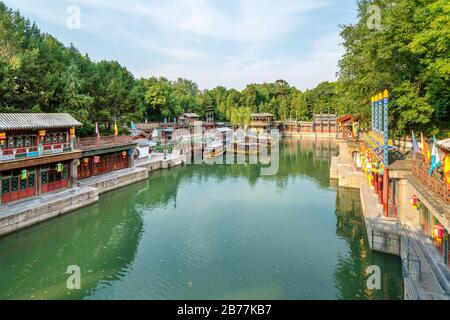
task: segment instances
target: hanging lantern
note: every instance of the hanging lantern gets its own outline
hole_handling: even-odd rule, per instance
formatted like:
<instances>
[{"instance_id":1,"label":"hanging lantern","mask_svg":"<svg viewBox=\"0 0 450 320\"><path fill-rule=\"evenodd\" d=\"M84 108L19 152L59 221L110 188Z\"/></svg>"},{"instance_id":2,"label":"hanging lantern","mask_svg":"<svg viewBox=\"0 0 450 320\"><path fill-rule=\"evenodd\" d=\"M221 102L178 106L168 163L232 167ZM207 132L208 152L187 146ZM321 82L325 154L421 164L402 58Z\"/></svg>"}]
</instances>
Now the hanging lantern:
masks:
<instances>
[{"instance_id":1,"label":"hanging lantern","mask_svg":"<svg viewBox=\"0 0 450 320\"><path fill-rule=\"evenodd\" d=\"M60 163L59 162L56 166L56 171L59 173L63 171L63 165Z\"/></svg>"},{"instance_id":2,"label":"hanging lantern","mask_svg":"<svg viewBox=\"0 0 450 320\"><path fill-rule=\"evenodd\" d=\"M413 195L411 199L411 204L413 208L413 209L417 209L418 205L418 199L416 195Z\"/></svg>"},{"instance_id":3,"label":"hanging lantern","mask_svg":"<svg viewBox=\"0 0 450 320\"><path fill-rule=\"evenodd\" d=\"M442 225L440 224L438 224L433 227L433 233L434 237L439 239L443 239L443 233L444 229Z\"/></svg>"},{"instance_id":4,"label":"hanging lantern","mask_svg":"<svg viewBox=\"0 0 450 320\"><path fill-rule=\"evenodd\" d=\"M72 129L71 127L69 131L70 133L70 137L73 137L71 138L75 137L75 129L73 126Z\"/></svg>"},{"instance_id":5,"label":"hanging lantern","mask_svg":"<svg viewBox=\"0 0 450 320\"><path fill-rule=\"evenodd\" d=\"M26 180L28 177L28 171L25 169L24 168L21 172L20 177L21 180Z\"/></svg>"},{"instance_id":6,"label":"hanging lantern","mask_svg":"<svg viewBox=\"0 0 450 320\"><path fill-rule=\"evenodd\" d=\"M46 132L45 130L40 130L39 133L39 138L42 140L45 138Z\"/></svg>"},{"instance_id":7,"label":"hanging lantern","mask_svg":"<svg viewBox=\"0 0 450 320\"><path fill-rule=\"evenodd\" d=\"M127 155L127 151L122 151L122 158L124 158L125 159Z\"/></svg>"},{"instance_id":8,"label":"hanging lantern","mask_svg":"<svg viewBox=\"0 0 450 320\"><path fill-rule=\"evenodd\" d=\"M4 132L0 132L0 148L4 148L6 145L6 133Z\"/></svg>"}]
</instances>

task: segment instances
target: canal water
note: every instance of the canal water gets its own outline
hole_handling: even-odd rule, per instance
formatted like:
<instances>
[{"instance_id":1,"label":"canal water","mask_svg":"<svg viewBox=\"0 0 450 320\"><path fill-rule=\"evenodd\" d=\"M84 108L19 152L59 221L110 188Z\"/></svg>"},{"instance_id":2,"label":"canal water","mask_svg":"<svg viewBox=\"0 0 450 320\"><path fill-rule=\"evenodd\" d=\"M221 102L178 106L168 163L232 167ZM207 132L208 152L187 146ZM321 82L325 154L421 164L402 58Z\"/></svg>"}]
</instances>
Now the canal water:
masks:
<instances>
[{"instance_id":1,"label":"canal water","mask_svg":"<svg viewBox=\"0 0 450 320\"><path fill-rule=\"evenodd\" d=\"M358 191L338 188L330 185L329 172L330 159L337 149L335 143L328 141L293 141L285 140L280 143L279 171L273 176L261 176L259 165L189 165L155 173L146 181L102 195L98 203L0 239L0 299L402 299L403 295L400 258L373 253L369 249L365 232ZM378 265L381 271L381 289L368 289L366 268L370 265ZM67 290L68 266L79 266L81 274L81 289Z\"/></svg>"}]
</instances>

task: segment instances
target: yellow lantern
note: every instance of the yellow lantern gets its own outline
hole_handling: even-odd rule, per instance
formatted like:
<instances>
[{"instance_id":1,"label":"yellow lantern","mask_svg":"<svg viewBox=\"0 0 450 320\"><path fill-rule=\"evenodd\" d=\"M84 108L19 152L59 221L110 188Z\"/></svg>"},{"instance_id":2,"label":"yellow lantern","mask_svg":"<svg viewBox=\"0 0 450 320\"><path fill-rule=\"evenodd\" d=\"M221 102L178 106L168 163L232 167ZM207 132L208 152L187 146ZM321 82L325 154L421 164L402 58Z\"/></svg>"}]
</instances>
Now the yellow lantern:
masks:
<instances>
[{"instance_id":1,"label":"yellow lantern","mask_svg":"<svg viewBox=\"0 0 450 320\"><path fill-rule=\"evenodd\" d=\"M46 131L44 130L40 130L39 133L39 137L42 141L43 140L46 134Z\"/></svg>"},{"instance_id":2,"label":"yellow lantern","mask_svg":"<svg viewBox=\"0 0 450 320\"><path fill-rule=\"evenodd\" d=\"M71 137L75 137L75 128L73 127L71 128L70 129L70 135Z\"/></svg>"},{"instance_id":3,"label":"yellow lantern","mask_svg":"<svg viewBox=\"0 0 450 320\"><path fill-rule=\"evenodd\" d=\"M6 133L2 132L0 132L0 148L4 148L6 144Z\"/></svg>"}]
</instances>

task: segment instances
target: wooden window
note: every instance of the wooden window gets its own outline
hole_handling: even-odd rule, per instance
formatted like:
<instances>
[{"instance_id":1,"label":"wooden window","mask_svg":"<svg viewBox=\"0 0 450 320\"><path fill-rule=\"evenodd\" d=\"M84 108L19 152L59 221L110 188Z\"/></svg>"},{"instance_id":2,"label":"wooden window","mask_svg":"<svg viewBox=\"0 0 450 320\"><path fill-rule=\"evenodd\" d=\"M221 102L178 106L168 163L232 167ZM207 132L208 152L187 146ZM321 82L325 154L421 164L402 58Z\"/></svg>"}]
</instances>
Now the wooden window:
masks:
<instances>
[{"instance_id":1,"label":"wooden window","mask_svg":"<svg viewBox=\"0 0 450 320\"><path fill-rule=\"evenodd\" d=\"M2 181L2 195L8 194L10 191L10 178L4 178Z\"/></svg>"},{"instance_id":2,"label":"wooden window","mask_svg":"<svg viewBox=\"0 0 450 320\"><path fill-rule=\"evenodd\" d=\"M14 148L15 145L14 140L14 136L8 136L8 148Z\"/></svg>"},{"instance_id":3,"label":"wooden window","mask_svg":"<svg viewBox=\"0 0 450 320\"><path fill-rule=\"evenodd\" d=\"M42 171L41 174L41 184L47 184L48 182L48 171Z\"/></svg>"},{"instance_id":4,"label":"wooden window","mask_svg":"<svg viewBox=\"0 0 450 320\"><path fill-rule=\"evenodd\" d=\"M32 136L28 135L29 136L25 136L24 141L24 146L28 147L32 146Z\"/></svg>"},{"instance_id":5,"label":"wooden window","mask_svg":"<svg viewBox=\"0 0 450 320\"><path fill-rule=\"evenodd\" d=\"M15 146L19 148L24 146L24 141L23 136L17 136L16 139Z\"/></svg>"}]
</instances>

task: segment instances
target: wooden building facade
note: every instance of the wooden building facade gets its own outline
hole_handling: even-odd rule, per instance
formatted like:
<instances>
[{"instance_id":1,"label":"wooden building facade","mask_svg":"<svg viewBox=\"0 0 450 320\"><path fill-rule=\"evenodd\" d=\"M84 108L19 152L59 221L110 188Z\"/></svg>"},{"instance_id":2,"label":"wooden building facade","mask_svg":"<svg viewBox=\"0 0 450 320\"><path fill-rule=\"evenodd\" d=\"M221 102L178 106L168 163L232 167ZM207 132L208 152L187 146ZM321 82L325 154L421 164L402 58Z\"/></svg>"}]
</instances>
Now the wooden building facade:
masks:
<instances>
[{"instance_id":1,"label":"wooden building facade","mask_svg":"<svg viewBox=\"0 0 450 320\"><path fill-rule=\"evenodd\" d=\"M10 113L0 113L0 180L1 190L0 205L11 203L23 199L35 197L45 193L69 187L74 183L73 176L75 160L79 158L80 152L74 148L75 129L82 125L68 114L62 113L57 114L33 113L24 114Z\"/></svg>"},{"instance_id":2,"label":"wooden building facade","mask_svg":"<svg viewBox=\"0 0 450 320\"><path fill-rule=\"evenodd\" d=\"M268 131L273 125L273 120L274 118L272 114L268 113L251 113L251 119L250 128L257 132L257 133L268 132Z\"/></svg>"},{"instance_id":3,"label":"wooden building facade","mask_svg":"<svg viewBox=\"0 0 450 320\"><path fill-rule=\"evenodd\" d=\"M105 136L107 137L95 138L86 138L78 139L76 143L76 147L81 150L80 160L77 163L77 178L82 179L132 167L133 165L133 157L137 142L133 140L133 136Z\"/></svg>"}]
</instances>

